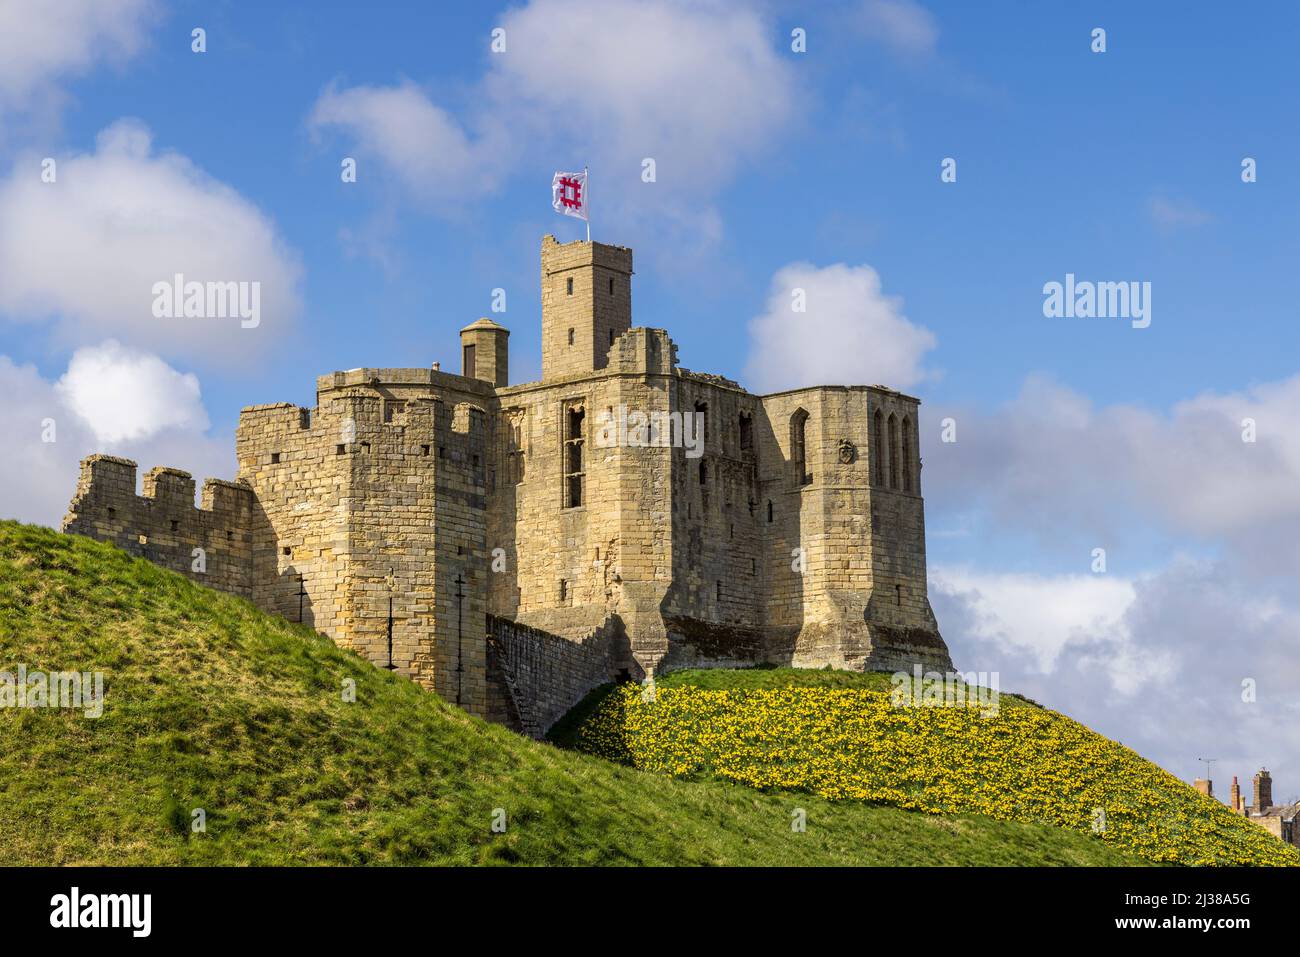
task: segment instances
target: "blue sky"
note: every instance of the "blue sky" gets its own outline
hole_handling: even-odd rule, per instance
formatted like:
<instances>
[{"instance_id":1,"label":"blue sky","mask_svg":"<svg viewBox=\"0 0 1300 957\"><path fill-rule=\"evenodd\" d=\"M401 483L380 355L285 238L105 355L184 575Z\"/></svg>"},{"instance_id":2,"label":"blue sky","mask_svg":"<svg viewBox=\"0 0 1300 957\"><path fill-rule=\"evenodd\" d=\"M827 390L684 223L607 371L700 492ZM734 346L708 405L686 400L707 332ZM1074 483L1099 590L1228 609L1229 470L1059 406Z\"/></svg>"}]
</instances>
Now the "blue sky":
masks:
<instances>
[{"instance_id":1,"label":"blue sky","mask_svg":"<svg viewBox=\"0 0 1300 957\"><path fill-rule=\"evenodd\" d=\"M551 172L591 165L593 238L635 247L634 323L669 328L685 367L722 373L760 389L814 381L884 382L922 397L932 599L960 667L1002 670L1004 687L1024 688L1191 777L1206 750L1242 776L1269 762L1281 794L1300 794L1300 605L1294 588L1300 521L1300 388L1293 282L1300 175L1293 62L1300 12L1282 3L1249 18L1208 3L982 4L863 0L815 5L553 0L516 4L73 2L0 8L0 158L0 378L17 400L1 423L21 448L47 416L66 424L57 449L34 446L0 471L9 515L57 525L81 455L101 449L229 477L239 407L269 401L312 404L315 375L358 366L457 365L457 330L483 314L511 328L513 382L538 375L538 243L543 232L578 239L581 225L549 210ZM270 289L262 327L165 336L134 314L126 273L167 277L179 262L222 264ZM1081 279L1151 283L1152 324L1043 317L1043 283ZM793 328L780 305L795 280L815 293L810 325ZM833 363L802 347L816 336L841 338ZM36 185L43 157L59 161L60 183ZM1264 677L1259 701L1240 702L1241 680ZM1241 418L1259 420L1259 442L1240 442ZM342 157L358 159L358 182L340 182ZM944 417L957 422L957 443L938 441ZM1257 160L1258 182L1242 183L1242 158ZM957 182L940 182L943 158L957 160ZM207 52L191 52L192 28L207 30ZM496 287L507 291L505 315L488 311ZM167 254L190 241L203 247L191 260ZM656 159L657 182L642 182L642 158ZM1106 573L1091 570L1094 547L1107 548ZM506 52L490 51L493 28L506 29ZM1091 52L1093 28L1106 29L1106 52ZM791 51L794 29L806 30L806 53Z\"/></svg>"}]
</instances>

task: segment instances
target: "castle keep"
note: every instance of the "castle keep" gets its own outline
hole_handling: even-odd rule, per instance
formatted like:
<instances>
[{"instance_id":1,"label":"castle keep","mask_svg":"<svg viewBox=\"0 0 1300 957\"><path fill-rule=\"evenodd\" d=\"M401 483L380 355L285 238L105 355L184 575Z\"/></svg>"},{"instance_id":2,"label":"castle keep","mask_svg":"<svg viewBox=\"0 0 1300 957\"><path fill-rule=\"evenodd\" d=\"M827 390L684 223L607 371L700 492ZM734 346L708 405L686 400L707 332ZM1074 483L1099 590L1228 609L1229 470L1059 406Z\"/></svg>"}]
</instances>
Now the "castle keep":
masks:
<instances>
[{"instance_id":1,"label":"castle keep","mask_svg":"<svg viewBox=\"0 0 1300 957\"><path fill-rule=\"evenodd\" d=\"M682 369L666 330L631 326L632 250L546 236L541 247L542 379L510 385L508 330L484 318L461 331L462 374L432 368L354 369L318 377L316 406L264 405L243 409L237 433L238 480L205 482L199 508L190 474L154 467L136 495L136 463L100 454L86 459L63 530L104 540L316 630L483 716L539 735L589 690L612 679L643 677L675 668L764 662L857 669L952 668L928 601L916 399L880 386L818 386L759 396L724 378ZM698 447L605 427L625 413L628 421L702 421Z\"/></svg>"}]
</instances>

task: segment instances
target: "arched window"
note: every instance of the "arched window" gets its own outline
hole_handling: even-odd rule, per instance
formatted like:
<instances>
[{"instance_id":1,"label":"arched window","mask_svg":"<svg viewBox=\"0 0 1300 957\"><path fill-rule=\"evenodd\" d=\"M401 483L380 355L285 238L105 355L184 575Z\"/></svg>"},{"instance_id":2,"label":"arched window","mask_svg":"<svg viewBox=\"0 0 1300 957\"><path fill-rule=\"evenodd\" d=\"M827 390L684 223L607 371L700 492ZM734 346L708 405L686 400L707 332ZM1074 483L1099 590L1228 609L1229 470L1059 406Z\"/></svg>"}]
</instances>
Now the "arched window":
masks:
<instances>
[{"instance_id":1,"label":"arched window","mask_svg":"<svg viewBox=\"0 0 1300 957\"><path fill-rule=\"evenodd\" d=\"M872 472L874 485L883 487L885 483L884 434L884 418L882 412L878 409L874 412L872 432Z\"/></svg>"},{"instance_id":2,"label":"arched window","mask_svg":"<svg viewBox=\"0 0 1300 957\"><path fill-rule=\"evenodd\" d=\"M790 429L790 443L792 467L798 485L807 485L812 483L812 476L807 469L806 446L806 424L809 413L805 410L799 409L791 416Z\"/></svg>"},{"instance_id":3,"label":"arched window","mask_svg":"<svg viewBox=\"0 0 1300 957\"><path fill-rule=\"evenodd\" d=\"M913 492L912 473L913 449L912 431L910 419L904 415L902 420L901 437L901 453L902 487L904 491Z\"/></svg>"},{"instance_id":4,"label":"arched window","mask_svg":"<svg viewBox=\"0 0 1300 957\"><path fill-rule=\"evenodd\" d=\"M894 489L899 489L899 465L900 455L899 444L898 423L895 415L891 413L887 419L888 431L888 461L889 488Z\"/></svg>"}]
</instances>

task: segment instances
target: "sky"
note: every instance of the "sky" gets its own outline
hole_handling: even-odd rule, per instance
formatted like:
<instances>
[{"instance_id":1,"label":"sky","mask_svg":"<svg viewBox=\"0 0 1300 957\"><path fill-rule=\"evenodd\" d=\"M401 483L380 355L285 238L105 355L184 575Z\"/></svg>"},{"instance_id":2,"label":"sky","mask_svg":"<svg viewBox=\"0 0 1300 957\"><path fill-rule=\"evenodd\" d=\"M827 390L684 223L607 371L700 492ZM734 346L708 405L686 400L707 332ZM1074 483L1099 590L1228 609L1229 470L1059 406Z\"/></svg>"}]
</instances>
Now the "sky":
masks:
<instances>
[{"instance_id":1,"label":"sky","mask_svg":"<svg viewBox=\"0 0 1300 957\"><path fill-rule=\"evenodd\" d=\"M552 172L590 167L592 238L635 249L634 324L669 329L684 367L733 377L755 392L824 383L881 383L920 397L931 599L958 668L999 673L1001 685L1065 712L1191 780L1215 758L1216 792L1269 766L1278 797L1300 798L1300 374L1293 274L1299 248L1300 144L1294 55L1300 9L1278 2L1234 14L1213 3L983 4L862 0L806 5L662 0L541 0L512 4L0 0L0 437L0 516L57 526L74 489L79 458L99 450L224 478L234 477L233 433L241 406L282 401L313 405L315 376L341 368L457 364L458 329L484 315L510 327L512 382L539 377L540 236L581 239L582 224L551 211ZM157 318L152 285L177 273L259 283L258 322ZM1139 284L1147 318L1046 316L1046 286L1075 281ZM806 291L806 312L790 309L794 288Z\"/></svg>"}]
</instances>

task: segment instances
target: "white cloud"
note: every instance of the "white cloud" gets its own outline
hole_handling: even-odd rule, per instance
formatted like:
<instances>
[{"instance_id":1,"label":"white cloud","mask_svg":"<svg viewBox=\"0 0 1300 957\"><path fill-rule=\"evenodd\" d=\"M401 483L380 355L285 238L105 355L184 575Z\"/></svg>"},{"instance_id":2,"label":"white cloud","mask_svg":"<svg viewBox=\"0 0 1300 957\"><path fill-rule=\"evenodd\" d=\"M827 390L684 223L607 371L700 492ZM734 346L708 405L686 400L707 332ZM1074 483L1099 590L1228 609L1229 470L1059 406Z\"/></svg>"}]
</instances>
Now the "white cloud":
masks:
<instances>
[{"instance_id":1,"label":"white cloud","mask_svg":"<svg viewBox=\"0 0 1300 957\"><path fill-rule=\"evenodd\" d=\"M45 2L26 3L18 1L0 3L0 110L20 110L33 113L52 110L61 97L56 85L58 80L85 72L101 62L120 63L140 52L147 32L158 19L158 4L152 0L49 0Z\"/></svg>"},{"instance_id":2,"label":"white cloud","mask_svg":"<svg viewBox=\"0 0 1300 957\"><path fill-rule=\"evenodd\" d=\"M123 120L100 132L94 153L60 159L55 183L42 182L39 162L33 157L18 160L8 178L0 181L0 315L27 320L55 318L65 341L74 345L108 336L170 356L205 361L246 362L289 329L299 309L297 256L282 243L273 222L253 204L176 153L153 151L149 130L137 121ZM153 317L153 286L178 274L202 282L261 282L261 325L242 329L239 319L160 319Z\"/></svg>"},{"instance_id":3,"label":"white cloud","mask_svg":"<svg viewBox=\"0 0 1300 957\"><path fill-rule=\"evenodd\" d=\"M927 499L941 509L981 508L1001 526L1043 535L1059 545L1073 532L1086 535L1089 545L1112 545L1134 532L1160 531L1229 545L1245 557L1280 568L1300 559L1300 379L1299 375L1234 393L1206 393L1173 406L1167 413L1132 405L1095 406L1078 393L1041 377L1029 378L1017 399L992 413L940 407L929 413L934 422L949 416L957 422L957 442L939 442L937 427L922 430ZM1243 442L1243 420L1255 420L1256 442Z\"/></svg>"},{"instance_id":4,"label":"white cloud","mask_svg":"<svg viewBox=\"0 0 1300 957\"><path fill-rule=\"evenodd\" d=\"M510 52L494 58L488 86L495 104L519 104L514 110L534 129L597 149L597 159L614 165L611 182L621 175L640 185L640 159L656 157L661 189L708 192L729 177L737 161L753 154L781 132L794 107L796 90L792 65L776 51L776 39L783 35L757 11L733 4L630 0L613 0L596 5L580 0L536 0L502 18Z\"/></svg>"},{"instance_id":5,"label":"white cloud","mask_svg":"<svg viewBox=\"0 0 1300 957\"><path fill-rule=\"evenodd\" d=\"M773 279L765 313L750 322L751 345L746 371L747 387L762 392L829 383L881 384L900 389L910 388L928 376L921 362L937 342L932 333L911 323L903 314L901 299L883 294L880 275L870 266L838 264L820 268L807 263L793 263L778 270ZM795 292L802 289L806 311L794 311Z\"/></svg>"},{"instance_id":6,"label":"white cloud","mask_svg":"<svg viewBox=\"0 0 1300 957\"><path fill-rule=\"evenodd\" d=\"M156 356L124 348L117 341L110 340L99 346L80 349L73 355L67 371L57 384L56 389L66 406L89 426L98 440L109 443L148 438L165 429L176 428L205 431L209 423L201 401L199 381L194 375L177 372Z\"/></svg>"},{"instance_id":7,"label":"white cloud","mask_svg":"<svg viewBox=\"0 0 1300 957\"><path fill-rule=\"evenodd\" d=\"M432 102L421 89L408 81L392 87L362 86L341 89L331 85L315 103L308 123L316 134L328 127L339 127L391 172L416 196L449 206L490 191L496 180L491 171L504 159L501 151L484 142L473 142L454 117Z\"/></svg>"},{"instance_id":8,"label":"white cloud","mask_svg":"<svg viewBox=\"0 0 1300 957\"><path fill-rule=\"evenodd\" d=\"M1124 618L1137 596L1132 582L1113 575L1049 575L982 571L964 567L938 567L931 571L932 588L967 605L969 616L966 639L994 645L999 655L1018 655L1035 663L1038 670L1051 673L1060 657L1072 643L1090 645L1102 640L1109 645L1115 667L1109 678L1114 689L1130 693L1168 668L1168 661L1157 662L1158 667L1134 668L1132 654L1115 654L1132 640Z\"/></svg>"},{"instance_id":9,"label":"white cloud","mask_svg":"<svg viewBox=\"0 0 1300 957\"><path fill-rule=\"evenodd\" d=\"M80 459L95 452L109 452L139 460L142 473L155 465L171 465L192 472L200 484L208 476L231 478L235 467L232 436L206 435L207 417L196 397L187 394L186 378L169 369L155 357L128 353L117 368L132 366L145 371L153 383L129 402L117 397L106 397L120 413L116 421L92 410L94 423L114 431L130 430L130 415L141 415L149 421L150 431L112 441L102 436L68 404L85 399L87 394L67 384L79 381L89 367L71 368L57 383L44 379L35 367L17 365L7 356L0 355L0 425L6 452L0 459L0 516L57 527L75 491ZM178 399L186 405L183 417L170 416L156 403ZM108 346L88 351L92 356L113 354ZM111 373L115 363L106 363Z\"/></svg>"},{"instance_id":10,"label":"white cloud","mask_svg":"<svg viewBox=\"0 0 1300 957\"><path fill-rule=\"evenodd\" d=\"M910 56L927 55L935 51L938 39L938 28L934 18L924 7L912 0L863 0L859 9L859 18L862 26L887 46L901 54Z\"/></svg>"},{"instance_id":11,"label":"white cloud","mask_svg":"<svg viewBox=\"0 0 1300 957\"><path fill-rule=\"evenodd\" d=\"M676 0L534 0L501 16L507 52L488 55L489 68L458 120L427 93L409 82L387 87L327 88L308 117L314 132L337 126L361 155L376 159L411 193L441 213L458 207L449 197L475 198L492 191L503 176L521 169L591 166L594 206L608 225L617 217L626 234L628 223L648 223L698 239L701 221L716 235L716 217L709 203L714 192L790 128L800 90L791 63L777 52L780 33L762 13L744 6ZM642 183L642 160L655 160L657 182Z\"/></svg>"}]
</instances>

